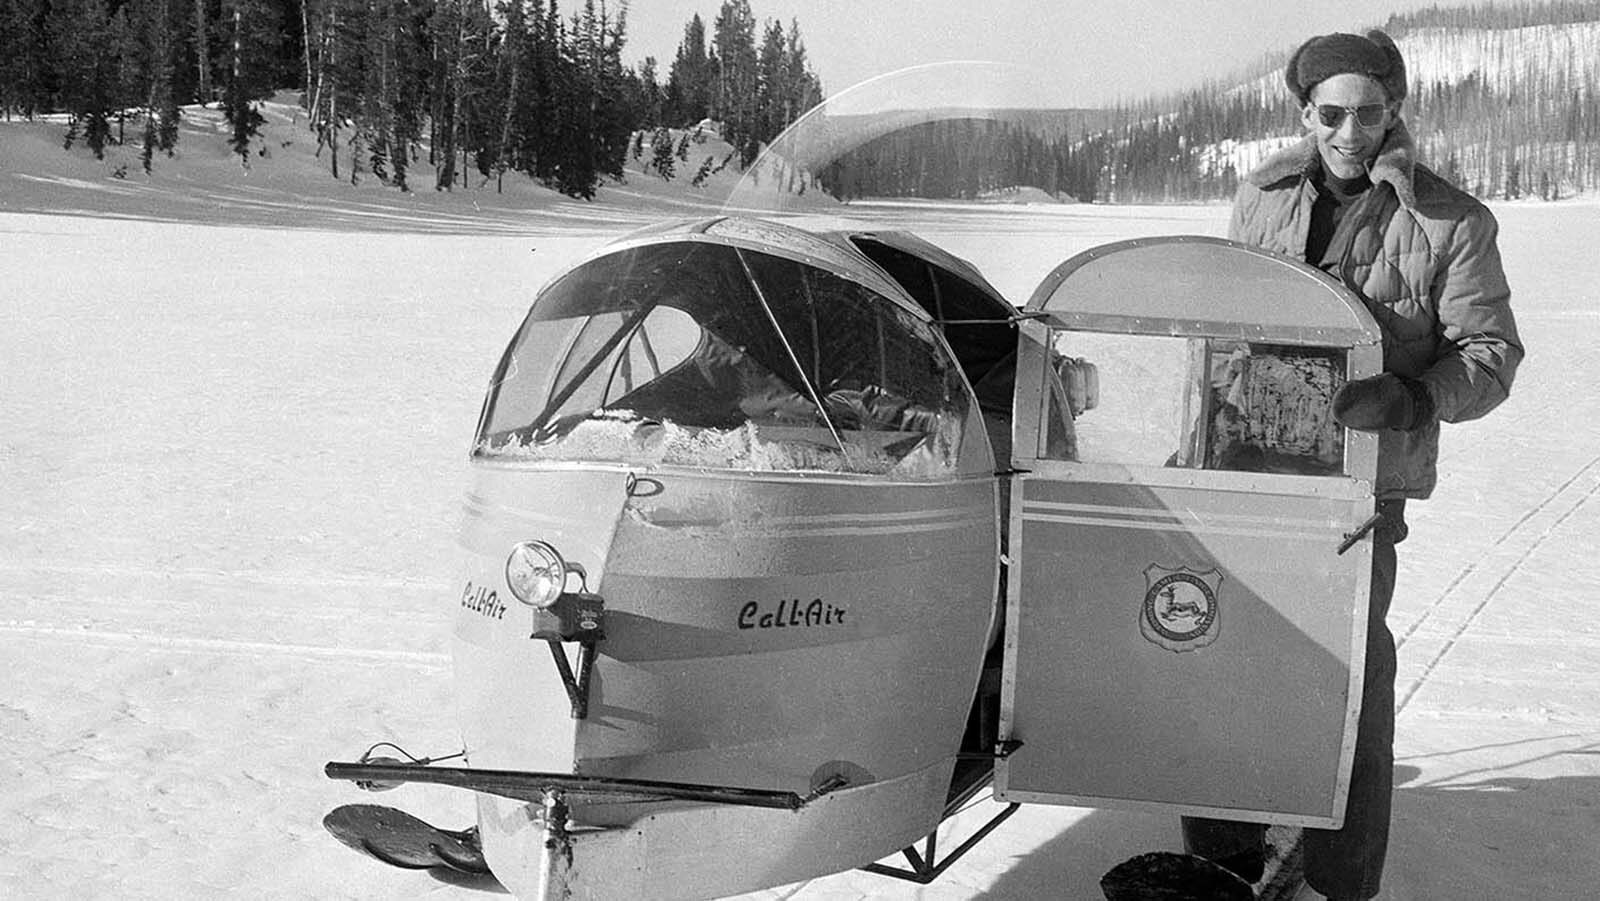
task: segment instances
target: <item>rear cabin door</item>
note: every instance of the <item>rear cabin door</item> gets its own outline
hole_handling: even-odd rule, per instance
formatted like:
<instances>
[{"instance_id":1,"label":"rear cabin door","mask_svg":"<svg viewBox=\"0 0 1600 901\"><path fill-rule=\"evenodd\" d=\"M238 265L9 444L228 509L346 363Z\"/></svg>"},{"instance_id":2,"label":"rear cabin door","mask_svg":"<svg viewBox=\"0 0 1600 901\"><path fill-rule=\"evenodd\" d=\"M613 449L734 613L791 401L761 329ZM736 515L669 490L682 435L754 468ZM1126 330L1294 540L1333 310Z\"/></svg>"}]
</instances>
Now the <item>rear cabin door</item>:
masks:
<instances>
[{"instance_id":1,"label":"rear cabin door","mask_svg":"<svg viewBox=\"0 0 1600 901\"><path fill-rule=\"evenodd\" d=\"M1057 267L1032 296L1020 341L1014 414L1010 557L1001 735L1023 744L997 768L996 791L1001 800L1144 809L1332 828L1342 822L1361 688L1371 557L1370 533L1349 541L1373 515L1376 436L1342 429L1331 419L1331 396L1340 383L1381 371L1380 332L1358 298L1325 274L1282 257L1221 239L1188 236L1129 241L1096 248Z\"/></svg>"}]
</instances>

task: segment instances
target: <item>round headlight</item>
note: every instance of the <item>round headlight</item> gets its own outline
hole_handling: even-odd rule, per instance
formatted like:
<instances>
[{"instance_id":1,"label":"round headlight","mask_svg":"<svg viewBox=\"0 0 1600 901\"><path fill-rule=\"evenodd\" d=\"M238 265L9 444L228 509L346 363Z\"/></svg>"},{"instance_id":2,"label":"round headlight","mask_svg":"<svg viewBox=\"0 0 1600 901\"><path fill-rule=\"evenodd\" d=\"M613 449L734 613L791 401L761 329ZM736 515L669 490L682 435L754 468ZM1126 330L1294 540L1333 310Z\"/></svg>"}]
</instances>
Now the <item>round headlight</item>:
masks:
<instances>
[{"instance_id":1,"label":"round headlight","mask_svg":"<svg viewBox=\"0 0 1600 901\"><path fill-rule=\"evenodd\" d=\"M507 559L505 571L507 583L513 594L522 603L541 608L547 608L556 602L564 588L567 569L563 557L549 544L542 541L527 541L518 544L512 549Z\"/></svg>"}]
</instances>

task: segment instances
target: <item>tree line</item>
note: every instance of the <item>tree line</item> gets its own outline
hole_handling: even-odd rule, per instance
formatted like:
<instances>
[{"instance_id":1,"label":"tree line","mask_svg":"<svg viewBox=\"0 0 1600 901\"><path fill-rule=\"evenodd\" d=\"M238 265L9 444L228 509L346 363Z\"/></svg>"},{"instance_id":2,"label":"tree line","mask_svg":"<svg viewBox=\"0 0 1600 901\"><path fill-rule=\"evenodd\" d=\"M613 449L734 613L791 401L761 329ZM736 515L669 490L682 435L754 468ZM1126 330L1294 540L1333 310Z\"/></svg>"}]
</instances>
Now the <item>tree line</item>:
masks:
<instances>
[{"instance_id":1,"label":"tree line","mask_svg":"<svg viewBox=\"0 0 1600 901\"><path fill-rule=\"evenodd\" d=\"M836 197L895 196L970 198L1006 187L1031 186L1084 202L1142 203L1222 200L1232 197L1239 180L1262 156L1245 150L1281 146L1300 134L1299 109L1282 85L1281 72L1288 53L1270 55L1236 80L1217 81L1175 95L1114 106L1100 126L1067 133L1018 118L957 118L882 137L841 158L817 176L823 187ZM1600 72L1587 37L1600 29L1600 0L1558 0L1550 3L1488 4L1457 9L1433 9L1391 18L1383 28L1398 40L1427 29L1442 60L1480 61L1483 67L1462 77L1422 79L1415 63L1403 111L1424 162L1457 185L1481 198L1560 197L1600 187ZM1534 26L1578 26L1577 30L1535 35L1513 33Z\"/></svg>"},{"instance_id":2,"label":"tree line","mask_svg":"<svg viewBox=\"0 0 1600 901\"><path fill-rule=\"evenodd\" d=\"M1198 202L1231 198L1240 176L1232 157L1218 150L1240 142L1240 136L1282 133L1282 124L1297 114L1289 100L1261 101L1215 87L1195 91L1176 100L1152 100L1118 105L1094 117L1081 110L1073 119L1099 121L1072 131L1043 127L1037 118L1011 115L951 117L882 136L838 158L816 177L824 190L843 200L873 196L971 199L1018 186L1036 187L1057 198L1089 203Z\"/></svg>"},{"instance_id":3,"label":"tree line","mask_svg":"<svg viewBox=\"0 0 1600 901\"><path fill-rule=\"evenodd\" d=\"M569 14L554 0L8 0L0 9L0 108L8 117L66 113L65 147L81 141L101 158L107 145L137 142L146 171L176 147L183 105L214 104L224 113L231 147L246 166L264 123L259 105L279 90L295 91L332 177L356 181L368 175L406 191L419 164L430 166L434 188L446 190L520 173L571 196L591 198L606 177L621 178L627 152L643 129L688 128L708 117L719 120L745 166L774 135L821 99L822 85L809 66L798 22L758 24L748 0L724 0L709 32L698 14L690 20L663 85L652 57L635 66L623 65L628 0L578 0Z\"/></svg>"},{"instance_id":4,"label":"tree line","mask_svg":"<svg viewBox=\"0 0 1600 901\"><path fill-rule=\"evenodd\" d=\"M356 180L369 176L407 190L417 165L429 166L434 188L446 190L520 173L572 196L591 197L606 177L621 178L627 153L651 149L650 169L670 179L687 145L667 132L715 119L742 169L790 122L821 101L822 85L810 68L798 22L758 24L748 0L724 0L709 27L697 14L689 20L663 82L655 58L625 67L627 0L580 0L569 14L554 0L9 0L0 7L0 108L8 115L68 114L64 144L84 143L99 156L108 144L137 144L146 170L177 144L182 106L210 102L223 110L234 150L246 164L261 127L260 101L280 89L296 90L331 176ZM1237 149L1280 142L1298 132L1298 112L1276 77L1288 54L1269 56L1243 78L1077 116L958 120L882 137L814 175L835 196L973 197L990 190L1027 185L1087 202L1203 201L1230 197L1251 158ZM1427 10L1390 18L1385 27L1395 38L1425 34L1447 58L1488 60L1487 73L1413 82L1405 111L1426 162L1478 197L1560 196L1600 186L1600 93L1591 46L1554 34L1513 45L1513 29L1600 24L1600 0L1554 0Z\"/></svg>"}]
</instances>

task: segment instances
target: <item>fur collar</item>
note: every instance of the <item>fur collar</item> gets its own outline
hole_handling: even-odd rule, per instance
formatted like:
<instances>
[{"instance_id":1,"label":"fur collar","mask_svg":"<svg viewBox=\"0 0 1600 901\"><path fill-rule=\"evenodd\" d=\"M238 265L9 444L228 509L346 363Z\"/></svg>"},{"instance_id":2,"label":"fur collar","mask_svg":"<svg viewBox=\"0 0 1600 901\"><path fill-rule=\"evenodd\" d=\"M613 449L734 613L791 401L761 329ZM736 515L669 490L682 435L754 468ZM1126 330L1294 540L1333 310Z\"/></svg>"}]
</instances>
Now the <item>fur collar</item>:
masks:
<instances>
[{"instance_id":1,"label":"fur collar","mask_svg":"<svg viewBox=\"0 0 1600 901\"><path fill-rule=\"evenodd\" d=\"M1414 180L1416 165L1416 147L1403 121L1397 121L1396 125L1390 130L1369 168L1369 177L1374 184L1388 183L1392 186L1402 206L1408 209L1414 208L1416 203ZM1308 135L1298 143L1272 155L1246 177L1250 183L1263 188L1292 177L1305 177L1316 173L1322 165L1314 136Z\"/></svg>"}]
</instances>

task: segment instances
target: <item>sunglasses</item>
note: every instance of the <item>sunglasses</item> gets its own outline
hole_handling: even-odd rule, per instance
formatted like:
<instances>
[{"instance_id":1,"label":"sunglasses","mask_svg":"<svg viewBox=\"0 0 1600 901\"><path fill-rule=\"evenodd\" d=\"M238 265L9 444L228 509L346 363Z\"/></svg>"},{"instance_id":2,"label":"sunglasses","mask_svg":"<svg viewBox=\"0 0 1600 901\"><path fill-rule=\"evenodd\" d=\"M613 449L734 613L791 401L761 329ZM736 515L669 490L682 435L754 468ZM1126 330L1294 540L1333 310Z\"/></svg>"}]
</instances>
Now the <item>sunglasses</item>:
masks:
<instances>
[{"instance_id":1,"label":"sunglasses","mask_svg":"<svg viewBox=\"0 0 1600 901\"><path fill-rule=\"evenodd\" d=\"M1324 127L1335 128L1339 127L1347 114L1353 114L1359 126L1366 128L1372 128L1382 124L1389 108L1382 104L1363 105L1358 107L1348 107L1324 104L1316 106L1316 113L1319 121Z\"/></svg>"}]
</instances>

